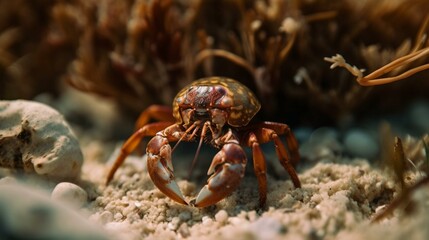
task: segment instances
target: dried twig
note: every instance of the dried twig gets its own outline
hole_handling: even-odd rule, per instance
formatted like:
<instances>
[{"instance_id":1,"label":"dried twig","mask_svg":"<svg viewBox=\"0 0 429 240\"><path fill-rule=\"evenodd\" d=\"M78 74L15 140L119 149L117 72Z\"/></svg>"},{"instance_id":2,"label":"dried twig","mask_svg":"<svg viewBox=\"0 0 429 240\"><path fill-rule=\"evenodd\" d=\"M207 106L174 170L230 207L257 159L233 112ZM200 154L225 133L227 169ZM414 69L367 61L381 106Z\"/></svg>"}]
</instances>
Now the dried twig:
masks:
<instances>
[{"instance_id":1,"label":"dried twig","mask_svg":"<svg viewBox=\"0 0 429 240\"><path fill-rule=\"evenodd\" d=\"M382 76L391 72L397 69L405 66L415 61L424 57L429 56L429 47L425 47L421 49L418 49L425 45L423 44L426 40L426 36L424 33L424 29L426 29L429 23L429 14L425 20L421 27L417 36L417 40L414 48L411 52L406 55L395 60L383 66L369 74L365 76L363 76L364 69L359 69L355 66L350 66L342 56L343 55L338 54L332 57L325 57L324 60L333 64L329 67L332 69L338 67L343 67L356 77L356 81L363 86L370 86L381 85L390 83L405 79L419 72L429 69L429 63L418 66L411 69L401 74L395 76L385 77L383 78Z\"/></svg>"},{"instance_id":2,"label":"dried twig","mask_svg":"<svg viewBox=\"0 0 429 240\"><path fill-rule=\"evenodd\" d=\"M406 167L406 160L402 144L400 138L396 137L395 140L394 149L393 147L394 152L392 157L393 161L389 165L393 170L396 177L401 181L402 191L400 195L392 201L389 205L379 212L373 217L372 222L376 222L381 220L392 214L393 212L401 206L404 206L409 203L411 195L417 190L423 186L429 183L429 178L428 169L425 169L425 174L422 174L420 178L414 184L410 186L406 186L404 179L404 174ZM427 146L426 142L427 134L421 138L426 156L425 162L428 163L429 155L429 150ZM417 167L412 163L415 168Z\"/></svg>"},{"instance_id":3,"label":"dried twig","mask_svg":"<svg viewBox=\"0 0 429 240\"><path fill-rule=\"evenodd\" d=\"M391 83L400 80L406 79L406 78L424 70L429 69L429 64L425 64L411 69L403 73L396 76L382 78L378 78L381 76L407 64L412 62L429 54L429 47L420 50L406 55L400 58L395 60L388 64L365 76L363 76L364 69L359 69L355 66L352 66L346 62L344 58L339 54L330 58L324 58L324 60L333 63L330 68L341 67L345 68L352 74L357 77L356 81L363 86L370 86L381 85Z\"/></svg>"},{"instance_id":4,"label":"dried twig","mask_svg":"<svg viewBox=\"0 0 429 240\"><path fill-rule=\"evenodd\" d=\"M394 210L408 202L411 196L411 194L421 187L427 184L429 184L429 176L425 176L425 177L416 182L415 184L410 187L404 189L402 193L395 199L385 208L381 211L375 215L371 221L373 222L377 222L392 214Z\"/></svg>"}]
</instances>

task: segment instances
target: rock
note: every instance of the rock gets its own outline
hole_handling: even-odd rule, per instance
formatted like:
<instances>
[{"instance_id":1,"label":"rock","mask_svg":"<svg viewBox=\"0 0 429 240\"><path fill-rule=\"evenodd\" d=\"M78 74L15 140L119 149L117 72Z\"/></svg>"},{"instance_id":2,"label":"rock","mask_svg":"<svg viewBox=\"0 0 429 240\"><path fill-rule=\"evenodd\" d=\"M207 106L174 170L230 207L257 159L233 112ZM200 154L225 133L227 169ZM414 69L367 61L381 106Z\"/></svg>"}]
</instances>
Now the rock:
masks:
<instances>
[{"instance_id":1,"label":"rock","mask_svg":"<svg viewBox=\"0 0 429 240\"><path fill-rule=\"evenodd\" d=\"M27 173L34 172L38 174L54 180L73 180L79 177L83 160L83 156L78 142L71 129L64 119L62 115L50 107L40 103L22 100L16 100L14 101L0 101L0 167L22 170Z\"/></svg>"},{"instance_id":2,"label":"rock","mask_svg":"<svg viewBox=\"0 0 429 240\"><path fill-rule=\"evenodd\" d=\"M184 211L180 212L178 216L180 219L180 220L184 222L190 220L192 216L191 212L187 211Z\"/></svg>"},{"instance_id":3,"label":"rock","mask_svg":"<svg viewBox=\"0 0 429 240\"><path fill-rule=\"evenodd\" d=\"M355 157L361 157L369 159L373 159L377 155L379 151L379 147L377 141L373 138L367 133L360 129L350 129L346 134L344 138L344 145L347 152Z\"/></svg>"},{"instance_id":4,"label":"rock","mask_svg":"<svg viewBox=\"0 0 429 240\"><path fill-rule=\"evenodd\" d=\"M429 103L424 101L419 101L417 102L416 102L410 106L410 114L409 120L413 128L414 128L420 133L425 133L429 132L429 120L428 122L429 116Z\"/></svg>"},{"instance_id":5,"label":"rock","mask_svg":"<svg viewBox=\"0 0 429 240\"><path fill-rule=\"evenodd\" d=\"M87 201L88 195L86 191L80 187L72 183L65 182L61 182L56 186L52 192L51 197L54 200L62 202L76 209L81 207L85 205Z\"/></svg>"},{"instance_id":6,"label":"rock","mask_svg":"<svg viewBox=\"0 0 429 240\"><path fill-rule=\"evenodd\" d=\"M216 221L223 224L227 222L228 218L228 214L225 210L222 210L218 211L215 215L215 217Z\"/></svg>"},{"instance_id":7,"label":"rock","mask_svg":"<svg viewBox=\"0 0 429 240\"><path fill-rule=\"evenodd\" d=\"M317 129L312 132L309 139L303 143L300 147L300 152L302 157L312 161L316 160L327 159L331 159L340 154L343 150L341 145L339 142L339 133L333 128L326 127L322 127Z\"/></svg>"},{"instance_id":8,"label":"rock","mask_svg":"<svg viewBox=\"0 0 429 240\"><path fill-rule=\"evenodd\" d=\"M1 239L66 239L71 240L84 239L105 240L110 239L102 233L101 228L93 224L71 209L51 200L49 196L23 185L17 184L0 184L0 233Z\"/></svg>"},{"instance_id":9,"label":"rock","mask_svg":"<svg viewBox=\"0 0 429 240\"><path fill-rule=\"evenodd\" d=\"M171 221L167 224L167 228L170 230L175 231L177 230L181 222L180 218L178 217L173 217Z\"/></svg>"}]
</instances>

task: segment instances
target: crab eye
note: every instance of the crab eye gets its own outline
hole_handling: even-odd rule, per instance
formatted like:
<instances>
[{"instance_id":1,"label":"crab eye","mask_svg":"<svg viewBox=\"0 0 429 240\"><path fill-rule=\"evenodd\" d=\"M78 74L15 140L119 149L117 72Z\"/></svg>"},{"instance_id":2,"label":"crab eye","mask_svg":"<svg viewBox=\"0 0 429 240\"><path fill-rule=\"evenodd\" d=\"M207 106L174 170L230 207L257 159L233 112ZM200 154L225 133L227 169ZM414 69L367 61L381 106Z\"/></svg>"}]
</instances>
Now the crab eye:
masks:
<instances>
[{"instance_id":1,"label":"crab eye","mask_svg":"<svg viewBox=\"0 0 429 240\"><path fill-rule=\"evenodd\" d=\"M224 87L216 87L216 90L219 94L220 95L222 96L226 94L226 91Z\"/></svg>"}]
</instances>

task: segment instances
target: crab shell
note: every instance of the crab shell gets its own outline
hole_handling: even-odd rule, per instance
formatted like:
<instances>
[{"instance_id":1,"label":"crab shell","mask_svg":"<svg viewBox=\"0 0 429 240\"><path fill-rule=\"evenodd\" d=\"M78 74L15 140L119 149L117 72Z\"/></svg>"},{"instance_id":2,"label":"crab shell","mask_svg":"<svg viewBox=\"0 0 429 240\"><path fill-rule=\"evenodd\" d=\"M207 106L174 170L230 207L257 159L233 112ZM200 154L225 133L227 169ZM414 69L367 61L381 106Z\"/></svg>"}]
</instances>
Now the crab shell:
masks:
<instances>
[{"instance_id":1,"label":"crab shell","mask_svg":"<svg viewBox=\"0 0 429 240\"><path fill-rule=\"evenodd\" d=\"M235 80L223 77L210 77L195 81L182 89L176 96L173 102L173 116L180 125L183 121L181 114L181 110L186 107L198 108L202 107L210 109L216 108L226 110L229 114L227 122L230 126L237 127L246 126L254 116L261 108L260 102L257 99L252 91L242 84Z\"/></svg>"}]
</instances>

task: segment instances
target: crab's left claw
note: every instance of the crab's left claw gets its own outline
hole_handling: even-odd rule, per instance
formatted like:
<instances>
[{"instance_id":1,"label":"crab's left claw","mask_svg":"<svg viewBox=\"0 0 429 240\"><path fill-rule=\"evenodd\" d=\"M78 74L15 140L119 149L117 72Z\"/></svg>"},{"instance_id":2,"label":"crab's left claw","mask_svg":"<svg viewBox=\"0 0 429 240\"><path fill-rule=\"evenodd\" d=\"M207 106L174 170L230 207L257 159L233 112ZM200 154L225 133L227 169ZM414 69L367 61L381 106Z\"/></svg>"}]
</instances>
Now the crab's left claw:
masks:
<instances>
[{"instance_id":1,"label":"crab's left claw","mask_svg":"<svg viewBox=\"0 0 429 240\"><path fill-rule=\"evenodd\" d=\"M244 174L245 168L247 161L246 155L242 147L235 143L227 143L222 148L215 156L208 171L208 175L211 175L207 183L199 193L197 197L194 201L193 205L197 207L206 207L214 204L231 194L238 186Z\"/></svg>"},{"instance_id":2,"label":"crab's left claw","mask_svg":"<svg viewBox=\"0 0 429 240\"><path fill-rule=\"evenodd\" d=\"M177 202L181 204L188 205L183 196L175 180L173 172L173 166L171 160L171 148L167 139L168 138L158 135L150 140L147 147L147 166L148 172L153 182L161 192L162 192L170 198Z\"/></svg>"}]
</instances>

